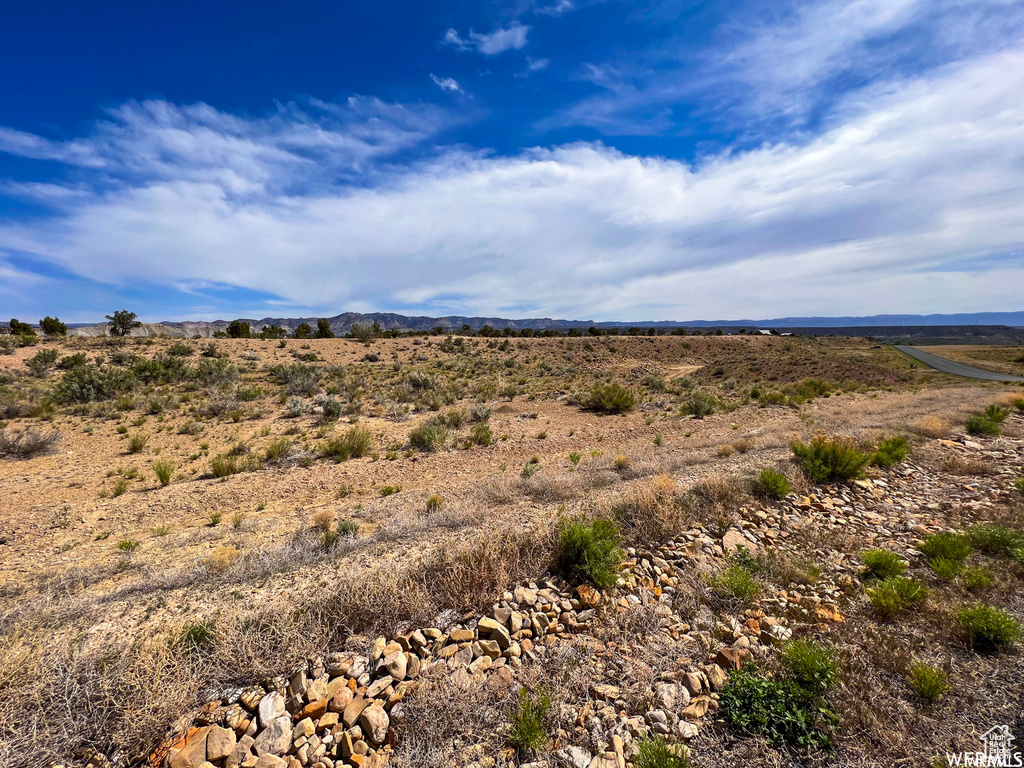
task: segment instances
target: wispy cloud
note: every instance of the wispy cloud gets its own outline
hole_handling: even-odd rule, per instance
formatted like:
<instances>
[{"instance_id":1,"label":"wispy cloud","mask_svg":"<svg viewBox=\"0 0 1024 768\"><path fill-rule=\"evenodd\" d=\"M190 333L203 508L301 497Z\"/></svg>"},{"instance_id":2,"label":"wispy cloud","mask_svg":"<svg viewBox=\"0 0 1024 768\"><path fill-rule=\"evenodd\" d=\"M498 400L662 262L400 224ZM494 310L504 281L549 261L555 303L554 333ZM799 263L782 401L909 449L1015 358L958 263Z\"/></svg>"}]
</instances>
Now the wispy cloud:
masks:
<instances>
[{"instance_id":1,"label":"wispy cloud","mask_svg":"<svg viewBox=\"0 0 1024 768\"><path fill-rule=\"evenodd\" d=\"M515 77L528 77L544 70L550 65L550 58L535 59L528 56L526 57L527 65L523 71L516 73Z\"/></svg>"},{"instance_id":2,"label":"wispy cloud","mask_svg":"<svg viewBox=\"0 0 1024 768\"><path fill-rule=\"evenodd\" d=\"M371 164L439 124L433 112L369 102L337 105L338 120L328 130L294 107L257 120L228 115L203 105L182 108L162 102L126 107L77 143L105 162L131 156L131 172L113 176L105 167L80 172L93 179L86 195L51 196L49 217L0 224L0 253L23 254L97 282L159 286L209 282L270 294L295 305L333 310L356 306L415 310L443 304L451 311L606 318L744 316L752 305L765 315L935 311L966 311L1019 306L1024 262L990 256L1021 252L1023 210L1024 52L1008 51L858 92L829 115L829 128L815 139L774 143L706 158L697 164L627 155L598 144L577 144L502 157L448 149L411 165ZM322 168L365 168L328 179ZM372 129L382 114L386 129L378 136Z\"/></svg>"},{"instance_id":3,"label":"wispy cloud","mask_svg":"<svg viewBox=\"0 0 1024 768\"><path fill-rule=\"evenodd\" d=\"M534 7L534 12L538 14L556 17L560 16L575 9L575 4L570 0L555 0L555 2L547 5L538 5Z\"/></svg>"},{"instance_id":4,"label":"wispy cloud","mask_svg":"<svg viewBox=\"0 0 1024 768\"><path fill-rule=\"evenodd\" d=\"M463 93L464 92L458 81L450 77L439 77L431 73L429 76L432 81L443 91Z\"/></svg>"},{"instance_id":5,"label":"wispy cloud","mask_svg":"<svg viewBox=\"0 0 1024 768\"><path fill-rule=\"evenodd\" d=\"M468 38L463 38L454 28L449 28L442 39L442 42L460 50L474 50L486 56L494 56L510 50L520 50L526 46L528 42L527 38L530 26L522 24L516 21L506 27L500 27L489 33L483 34L470 30Z\"/></svg>"},{"instance_id":6,"label":"wispy cloud","mask_svg":"<svg viewBox=\"0 0 1024 768\"><path fill-rule=\"evenodd\" d=\"M946 64L1018 46L1024 36L1024 0L979 0L969 3L958 0L790 0L772 7L771 22L756 22L758 6L739 5L732 21L723 24L705 49L695 49L690 40L671 35L641 51L583 67L581 79L589 79L603 91L568 106L537 126L543 129L571 125L587 125L610 134L652 134L670 131L691 115L760 137L805 127L848 94L866 85L915 76Z\"/></svg>"}]
</instances>

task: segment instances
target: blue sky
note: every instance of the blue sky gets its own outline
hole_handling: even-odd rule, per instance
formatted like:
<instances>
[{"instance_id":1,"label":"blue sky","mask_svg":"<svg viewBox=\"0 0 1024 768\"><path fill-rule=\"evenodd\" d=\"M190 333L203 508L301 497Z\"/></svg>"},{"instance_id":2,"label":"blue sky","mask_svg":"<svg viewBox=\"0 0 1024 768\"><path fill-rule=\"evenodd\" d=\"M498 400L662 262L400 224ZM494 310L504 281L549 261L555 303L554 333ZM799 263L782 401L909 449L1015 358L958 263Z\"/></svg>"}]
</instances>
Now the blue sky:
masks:
<instances>
[{"instance_id":1,"label":"blue sky","mask_svg":"<svg viewBox=\"0 0 1024 768\"><path fill-rule=\"evenodd\" d=\"M33 320L54 313L70 321L93 321L115 308L129 307L148 320L333 314L346 310L623 320L1013 310L1024 307L1024 0L891 0L631 3L612 0L523 0L491 3L105 3L101 7L47 2L6 9L0 40L0 315Z\"/></svg>"}]
</instances>

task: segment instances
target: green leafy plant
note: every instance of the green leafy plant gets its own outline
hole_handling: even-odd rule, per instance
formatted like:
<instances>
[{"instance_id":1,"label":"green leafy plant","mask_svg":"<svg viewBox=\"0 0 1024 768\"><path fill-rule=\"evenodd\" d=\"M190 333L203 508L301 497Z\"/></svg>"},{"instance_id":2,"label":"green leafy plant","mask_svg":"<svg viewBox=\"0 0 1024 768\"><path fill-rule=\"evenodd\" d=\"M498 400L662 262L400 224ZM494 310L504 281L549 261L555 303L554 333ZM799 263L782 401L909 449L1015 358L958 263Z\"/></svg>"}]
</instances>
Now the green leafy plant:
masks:
<instances>
[{"instance_id":1,"label":"green leafy plant","mask_svg":"<svg viewBox=\"0 0 1024 768\"><path fill-rule=\"evenodd\" d=\"M401 490L401 485L392 485L388 484L381 487L380 492L381 496L385 497L399 493Z\"/></svg>"},{"instance_id":2,"label":"green leafy plant","mask_svg":"<svg viewBox=\"0 0 1024 768\"><path fill-rule=\"evenodd\" d=\"M427 452L441 450L447 447L455 437L452 431L446 426L439 424L428 422L412 429L409 433L409 441L411 446L419 450Z\"/></svg>"},{"instance_id":3,"label":"green leafy plant","mask_svg":"<svg viewBox=\"0 0 1024 768\"><path fill-rule=\"evenodd\" d=\"M742 735L761 736L776 747L813 748L828 751L832 748L831 733L837 723L837 717L829 705L799 685L796 681L787 679L773 679L752 664L730 672L728 682L721 694L720 709L727 723Z\"/></svg>"},{"instance_id":4,"label":"green leafy plant","mask_svg":"<svg viewBox=\"0 0 1024 768\"><path fill-rule=\"evenodd\" d=\"M786 475L772 468L766 468L761 470L757 478L755 485L755 490L761 497L777 500L781 500L791 492L791 486Z\"/></svg>"},{"instance_id":5,"label":"green leafy plant","mask_svg":"<svg viewBox=\"0 0 1024 768\"><path fill-rule=\"evenodd\" d=\"M906 566L898 554L887 550L876 549L861 552L860 556L866 568L865 574L880 580L896 576L900 576L906 571Z\"/></svg>"},{"instance_id":6,"label":"green leafy plant","mask_svg":"<svg viewBox=\"0 0 1024 768\"><path fill-rule=\"evenodd\" d=\"M818 695L823 694L838 683L838 663L832 650L825 646L812 640L801 639L788 642L778 657L793 679L809 692Z\"/></svg>"},{"instance_id":7,"label":"green leafy plant","mask_svg":"<svg viewBox=\"0 0 1024 768\"><path fill-rule=\"evenodd\" d=\"M979 650L994 651L1019 640L1021 636L1021 625L1008 611L1001 608L982 604L961 606L953 615L971 645Z\"/></svg>"},{"instance_id":8,"label":"green leafy plant","mask_svg":"<svg viewBox=\"0 0 1024 768\"><path fill-rule=\"evenodd\" d=\"M912 449L906 437L897 436L882 440L871 455L870 463L875 466L886 467L894 466L905 461Z\"/></svg>"},{"instance_id":9,"label":"green leafy plant","mask_svg":"<svg viewBox=\"0 0 1024 768\"><path fill-rule=\"evenodd\" d=\"M199 621L188 624L177 637L176 646L181 650L191 653L198 653L208 649L214 641L214 630L213 625L205 621Z\"/></svg>"},{"instance_id":10,"label":"green leafy plant","mask_svg":"<svg viewBox=\"0 0 1024 768\"><path fill-rule=\"evenodd\" d=\"M937 533L925 535L923 542L918 548L929 560L944 559L959 563L964 561L971 553L973 548L969 537L963 534Z\"/></svg>"},{"instance_id":11,"label":"green leafy plant","mask_svg":"<svg viewBox=\"0 0 1024 768\"><path fill-rule=\"evenodd\" d=\"M721 405L718 399L711 393L702 390L698 390L689 394L685 399L682 406L684 412L698 419L702 419L716 412Z\"/></svg>"},{"instance_id":12,"label":"green leafy plant","mask_svg":"<svg viewBox=\"0 0 1024 768\"><path fill-rule=\"evenodd\" d=\"M275 463L280 461L287 457L291 451L292 445L292 441L286 437L281 437L268 444L264 450L264 458L269 463Z\"/></svg>"},{"instance_id":13,"label":"green leafy plant","mask_svg":"<svg viewBox=\"0 0 1024 768\"><path fill-rule=\"evenodd\" d=\"M619 546L619 532L614 522L608 519L581 514L574 517L564 517L559 521L560 565L563 572L571 579L590 582L601 589L609 589L616 584L618 577L618 568L623 556Z\"/></svg>"},{"instance_id":14,"label":"green leafy plant","mask_svg":"<svg viewBox=\"0 0 1024 768\"><path fill-rule=\"evenodd\" d=\"M909 681L916 692L924 701L934 702L941 698L950 688L947 674L943 669L919 662L912 666L909 675Z\"/></svg>"},{"instance_id":15,"label":"green leafy plant","mask_svg":"<svg viewBox=\"0 0 1024 768\"><path fill-rule=\"evenodd\" d=\"M866 590L869 598L874 608L883 619L890 619L904 610L920 605L927 597L927 589L920 583L908 578L900 576L895 576L883 580L876 587Z\"/></svg>"},{"instance_id":16,"label":"green leafy plant","mask_svg":"<svg viewBox=\"0 0 1024 768\"><path fill-rule=\"evenodd\" d=\"M752 599L758 595L761 589L760 585L751 573L745 568L738 564L732 564L716 576L710 579L710 586L722 596L731 597L744 601Z\"/></svg>"},{"instance_id":17,"label":"green leafy plant","mask_svg":"<svg viewBox=\"0 0 1024 768\"><path fill-rule=\"evenodd\" d=\"M133 454L141 453L146 447L149 441L150 437L148 434L139 432L130 436L127 445L128 453Z\"/></svg>"},{"instance_id":18,"label":"green leafy plant","mask_svg":"<svg viewBox=\"0 0 1024 768\"><path fill-rule=\"evenodd\" d=\"M808 443L794 441L789 447L811 481L817 483L855 479L863 476L863 469L870 459L870 455L862 452L852 439L839 436L829 437L819 433Z\"/></svg>"},{"instance_id":19,"label":"green leafy plant","mask_svg":"<svg viewBox=\"0 0 1024 768\"><path fill-rule=\"evenodd\" d=\"M140 542L129 538L125 538L118 541L115 546L117 550L126 553L132 552L138 547Z\"/></svg>"},{"instance_id":20,"label":"green leafy plant","mask_svg":"<svg viewBox=\"0 0 1024 768\"><path fill-rule=\"evenodd\" d=\"M943 557L937 557L928 560L928 566L940 580L947 582L953 581L960 573L963 567L962 561Z\"/></svg>"},{"instance_id":21,"label":"green leafy plant","mask_svg":"<svg viewBox=\"0 0 1024 768\"><path fill-rule=\"evenodd\" d=\"M965 564L962 568L959 575L964 587L971 591L977 591L990 588L995 585L996 581L995 574L989 569L984 567Z\"/></svg>"},{"instance_id":22,"label":"green leafy plant","mask_svg":"<svg viewBox=\"0 0 1024 768\"><path fill-rule=\"evenodd\" d=\"M965 425L967 432L973 435L990 436L996 436L1000 435L1002 431L998 422L993 421L981 415L973 414L966 418Z\"/></svg>"},{"instance_id":23,"label":"green leafy plant","mask_svg":"<svg viewBox=\"0 0 1024 768\"><path fill-rule=\"evenodd\" d=\"M439 510L443 504L443 498L437 494L433 494L426 500L426 508L427 512L434 512Z\"/></svg>"},{"instance_id":24,"label":"green leafy plant","mask_svg":"<svg viewBox=\"0 0 1024 768\"><path fill-rule=\"evenodd\" d=\"M997 556L1014 557L1015 552L1024 551L1024 531L1014 529L1004 525L992 524L981 524L969 527L966 532L971 543L980 551ZM1024 489L1024 480L1020 480L1021 485Z\"/></svg>"},{"instance_id":25,"label":"green leafy plant","mask_svg":"<svg viewBox=\"0 0 1024 768\"><path fill-rule=\"evenodd\" d=\"M692 768L692 763L683 747L670 745L659 735L655 734L651 736L638 739L636 743L637 753L633 759L633 768Z\"/></svg>"},{"instance_id":26,"label":"green leafy plant","mask_svg":"<svg viewBox=\"0 0 1024 768\"><path fill-rule=\"evenodd\" d=\"M169 460L164 459L153 462L152 468L162 486L167 486L171 481L175 467L175 463Z\"/></svg>"},{"instance_id":27,"label":"green leafy plant","mask_svg":"<svg viewBox=\"0 0 1024 768\"><path fill-rule=\"evenodd\" d=\"M598 385L594 387L586 401L587 407L600 413L609 414L620 414L628 412L634 408L636 400L635 395L632 390L615 383L603 385Z\"/></svg>"},{"instance_id":28,"label":"green leafy plant","mask_svg":"<svg viewBox=\"0 0 1024 768\"><path fill-rule=\"evenodd\" d=\"M998 424L1002 423L1009 415L1009 409L995 404L990 404L985 409L983 414L986 419Z\"/></svg>"},{"instance_id":29,"label":"green leafy plant","mask_svg":"<svg viewBox=\"0 0 1024 768\"><path fill-rule=\"evenodd\" d=\"M545 689L532 694L524 687L520 691L517 704L510 714L510 727L509 741L521 750L535 752L546 746L550 741L545 722L553 702L551 693Z\"/></svg>"},{"instance_id":30,"label":"green leafy plant","mask_svg":"<svg viewBox=\"0 0 1024 768\"><path fill-rule=\"evenodd\" d=\"M490 426L482 421L473 425L470 430L470 440L475 444L483 446L489 446L493 440L493 433Z\"/></svg>"}]
</instances>

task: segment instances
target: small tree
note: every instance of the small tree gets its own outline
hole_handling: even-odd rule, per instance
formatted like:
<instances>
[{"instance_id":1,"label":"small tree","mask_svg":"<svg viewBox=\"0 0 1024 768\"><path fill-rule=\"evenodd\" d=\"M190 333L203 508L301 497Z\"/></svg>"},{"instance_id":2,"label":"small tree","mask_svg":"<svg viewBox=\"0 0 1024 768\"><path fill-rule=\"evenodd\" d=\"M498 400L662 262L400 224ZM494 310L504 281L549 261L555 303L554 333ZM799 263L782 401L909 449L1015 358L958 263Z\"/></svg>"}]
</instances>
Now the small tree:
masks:
<instances>
[{"instance_id":1,"label":"small tree","mask_svg":"<svg viewBox=\"0 0 1024 768\"><path fill-rule=\"evenodd\" d=\"M307 323L303 322L295 328L294 334L294 338L299 339L305 339L309 338L312 332L311 326Z\"/></svg>"},{"instance_id":2,"label":"small tree","mask_svg":"<svg viewBox=\"0 0 1024 768\"><path fill-rule=\"evenodd\" d=\"M239 320L234 320L228 325L227 333L230 338L249 338L251 334L251 331L249 323Z\"/></svg>"},{"instance_id":3,"label":"small tree","mask_svg":"<svg viewBox=\"0 0 1024 768\"><path fill-rule=\"evenodd\" d=\"M10 323L11 333L12 335L35 336L36 334L34 329L30 324L21 322L15 318L11 318Z\"/></svg>"},{"instance_id":4,"label":"small tree","mask_svg":"<svg viewBox=\"0 0 1024 768\"><path fill-rule=\"evenodd\" d=\"M275 324L268 326L264 326L260 333L261 337L265 339L282 339L286 337L287 333L285 329Z\"/></svg>"},{"instance_id":5,"label":"small tree","mask_svg":"<svg viewBox=\"0 0 1024 768\"><path fill-rule=\"evenodd\" d=\"M40 325L44 333L48 336L66 336L67 332L67 326L56 317L47 316L40 321Z\"/></svg>"},{"instance_id":6,"label":"small tree","mask_svg":"<svg viewBox=\"0 0 1024 768\"><path fill-rule=\"evenodd\" d=\"M137 314L126 310L115 311L113 315L106 316L110 330L110 335L123 337L128 335L135 328L141 327L142 324L137 320Z\"/></svg>"},{"instance_id":7,"label":"small tree","mask_svg":"<svg viewBox=\"0 0 1024 768\"><path fill-rule=\"evenodd\" d=\"M320 318L317 322L317 329L314 335L317 338L334 338L335 335L330 327L329 320L326 318Z\"/></svg>"}]
</instances>

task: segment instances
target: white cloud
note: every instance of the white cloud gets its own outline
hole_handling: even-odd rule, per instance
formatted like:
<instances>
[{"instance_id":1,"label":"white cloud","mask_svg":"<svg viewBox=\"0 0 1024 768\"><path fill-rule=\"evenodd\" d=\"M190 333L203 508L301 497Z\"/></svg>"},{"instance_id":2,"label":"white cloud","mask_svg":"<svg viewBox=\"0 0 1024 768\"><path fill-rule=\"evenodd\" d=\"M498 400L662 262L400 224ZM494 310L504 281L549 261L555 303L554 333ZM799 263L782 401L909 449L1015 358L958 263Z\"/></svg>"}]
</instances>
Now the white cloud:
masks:
<instances>
[{"instance_id":1,"label":"white cloud","mask_svg":"<svg viewBox=\"0 0 1024 768\"><path fill-rule=\"evenodd\" d=\"M480 53L487 56L497 55L510 50L520 50L528 44L527 36L531 27L518 22L514 22L507 27L500 27L487 34L481 34L470 30L468 38L463 38L455 29L449 28L442 39L444 43L461 50L475 49Z\"/></svg>"},{"instance_id":2,"label":"white cloud","mask_svg":"<svg viewBox=\"0 0 1024 768\"><path fill-rule=\"evenodd\" d=\"M327 184L319 168L341 147L364 146L368 122L355 119L322 135L292 113L251 121L195 106L205 117L186 120L173 105L154 105L146 114L178 115L174 142L164 135L165 120L133 121L130 131L116 123L79 142L100 157L135 156L153 170L134 167L127 181L104 176L88 196L52 197L53 217L0 226L0 251L24 252L96 281L163 285L207 281L268 292L296 305L337 311L354 306L425 311L433 306L468 313L617 319L718 317L1017 309L1024 280L1024 177L1024 52L1001 53L860 95L839 108L828 131L806 144L779 143L704 159L696 166L664 159L629 156L598 144L578 144L502 157L449 150L413 166L377 168L353 182ZM153 147L180 147L177 156L155 153ZM247 182L245 195L235 191L236 176Z\"/></svg>"},{"instance_id":3,"label":"white cloud","mask_svg":"<svg viewBox=\"0 0 1024 768\"><path fill-rule=\"evenodd\" d=\"M528 56L526 58L527 64L526 69L521 72L516 73L515 77L528 77L546 69L550 63L550 59L546 58L540 59L534 59Z\"/></svg>"},{"instance_id":4,"label":"white cloud","mask_svg":"<svg viewBox=\"0 0 1024 768\"><path fill-rule=\"evenodd\" d=\"M534 12L538 14L556 17L560 16L575 9L574 3L569 0L554 0L556 1L548 5L539 5L534 8Z\"/></svg>"},{"instance_id":5,"label":"white cloud","mask_svg":"<svg viewBox=\"0 0 1024 768\"><path fill-rule=\"evenodd\" d=\"M439 77L431 73L429 76L432 81L443 91L463 93L464 92L459 83L454 78L448 77Z\"/></svg>"},{"instance_id":6,"label":"white cloud","mask_svg":"<svg viewBox=\"0 0 1024 768\"><path fill-rule=\"evenodd\" d=\"M676 128L675 111L730 125L756 135L771 135L771 128L802 127L808 119L829 109L849 88L911 76L953 62L1017 47L1024 35L1024 0L787 0L772 6L771 23L758 21L758 9L742 4L736 7L732 20L718 28L705 49L695 49L690 37L673 37L610 61L585 65L582 77L605 90L569 106L537 125L541 129L584 124L613 135L660 134Z\"/></svg>"}]
</instances>

